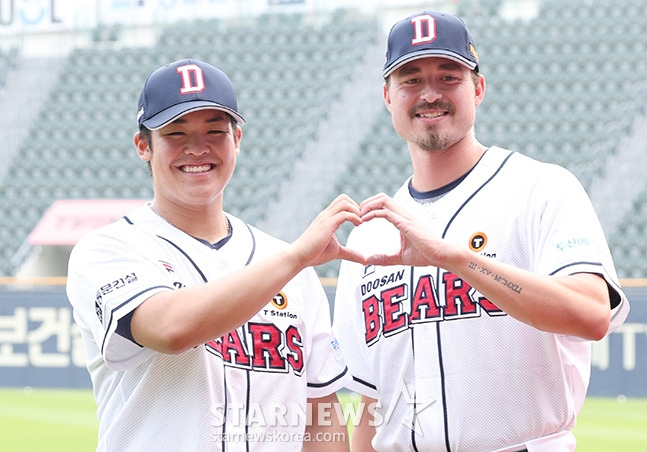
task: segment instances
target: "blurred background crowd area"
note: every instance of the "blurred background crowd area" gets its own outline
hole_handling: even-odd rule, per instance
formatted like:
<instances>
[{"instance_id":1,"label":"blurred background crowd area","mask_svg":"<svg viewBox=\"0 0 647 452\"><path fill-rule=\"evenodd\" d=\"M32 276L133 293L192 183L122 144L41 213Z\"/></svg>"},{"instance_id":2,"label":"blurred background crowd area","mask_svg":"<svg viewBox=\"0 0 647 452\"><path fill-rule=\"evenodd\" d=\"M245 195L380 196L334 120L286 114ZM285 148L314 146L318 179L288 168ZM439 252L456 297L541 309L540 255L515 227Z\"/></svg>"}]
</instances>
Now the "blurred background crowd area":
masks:
<instances>
[{"instance_id":1,"label":"blurred background crowd area","mask_svg":"<svg viewBox=\"0 0 647 452\"><path fill-rule=\"evenodd\" d=\"M601 219L621 278L647 278L647 123L646 1L640 0L576 0L328 1L230 0L102 1L12 0L0 6L0 277L64 276L73 240L57 241L56 225L50 225L49 239L34 239L34 233L54 203L63 200L148 200L153 195L147 166L137 158L133 145L138 94L147 74L162 64L188 57L204 60L226 71L236 87L240 111L247 120L237 168L225 194L226 210L284 240L293 240L336 194L344 191L359 201L376 192L394 193L411 171L406 145L394 131L382 100L382 70L387 30L397 20L421 9L435 9L461 15L474 35L487 85L486 99L477 111L476 136L483 144L500 146L567 167L582 181ZM321 278L336 278L339 261L317 268ZM350 226L339 231L340 241L345 242Z\"/></svg>"}]
</instances>

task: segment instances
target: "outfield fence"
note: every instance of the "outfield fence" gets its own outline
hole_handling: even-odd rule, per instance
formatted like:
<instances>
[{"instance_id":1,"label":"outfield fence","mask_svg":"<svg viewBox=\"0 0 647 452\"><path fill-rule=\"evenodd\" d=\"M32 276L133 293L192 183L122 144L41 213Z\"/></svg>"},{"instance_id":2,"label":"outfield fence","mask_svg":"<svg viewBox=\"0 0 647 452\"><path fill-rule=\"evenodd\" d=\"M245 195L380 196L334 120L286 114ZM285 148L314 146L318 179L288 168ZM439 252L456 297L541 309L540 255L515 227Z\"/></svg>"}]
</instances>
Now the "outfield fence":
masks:
<instances>
[{"instance_id":1,"label":"outfield fence","mask_svg":"<svg viewBox=\"0 0 647 452\"><path fill-rule=\"evenodd\" d=\"M78 328L72 317L72 310L65 294L65 278L40 278L28 279L0 278L0 387L87 388L92 387L86 370L84 351ZM592 375L588 394L592 396L608 396L647 397L647 280L623 280L622 284L631 304L631 310L627 321L617 330L592 346ZM321 279L329 299L333 301L336 279Z\"/></svg>"}]
</instances>

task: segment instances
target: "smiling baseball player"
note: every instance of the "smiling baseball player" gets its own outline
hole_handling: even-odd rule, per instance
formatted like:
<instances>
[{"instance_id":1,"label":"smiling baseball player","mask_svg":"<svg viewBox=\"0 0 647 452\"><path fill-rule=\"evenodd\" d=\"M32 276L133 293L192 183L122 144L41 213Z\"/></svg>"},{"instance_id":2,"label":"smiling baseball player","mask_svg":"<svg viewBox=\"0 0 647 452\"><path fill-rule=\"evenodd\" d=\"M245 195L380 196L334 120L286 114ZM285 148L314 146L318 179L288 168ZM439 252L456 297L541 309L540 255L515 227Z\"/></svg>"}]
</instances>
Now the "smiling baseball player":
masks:
<instances>
[{"instance_id":1,"label":"smiling baseball player","mask_svg":"<svg viewBox=\"0 0 647 452\"><path fill-rule=\"evenodd\" d=\"M407 141L414 171L392 199L382 193L360 203L363 223L352 231L346 245L366 255L369 266L342 261L336 294L334 329L354 379L352 389L362 394L365 415L353 433L354 450L401 451L573 451L576 442L570 431L584 402L590 375L591 340L598 340L621 325L628 313L628 302L620 287L603 231L584 189L571 173L560 167L536 161L513 151L481 145L474 136L475 111L485 95L485 79L478 71L478 57L473 39L460 17L426 10L401 20L390 30L385 68L384 99L397 133Z\"/></svg>"},{"instance_id":2,"label":"smiling baseball player","mask_svg":"<svg viewBox=\"0 0 647 452\"><path fill-rule=\"evenodd\" d=\"M342 195L331 203L293 244L283 243L222 210L223 192L232 174L240 147L243 117L239 114L233 86L223 71L199 60L179 60L156 70L147 78L140 96L137 133L134 140L139 157L150 164L155 199L121 219L82 238L71 253L66 290L83 340L99 414L98 451L193 451L306 450L325 438L334 441L322 447L348 451L345 427L332 418L318 422L318 407L324 402L330 410L348 376L331 331L328 299L312 267L335 258L362 258L338 245L333 232L345 221L359 222L357 205ZM320 433L338 434L318 437Z\"/></svg>"}]
</instances>

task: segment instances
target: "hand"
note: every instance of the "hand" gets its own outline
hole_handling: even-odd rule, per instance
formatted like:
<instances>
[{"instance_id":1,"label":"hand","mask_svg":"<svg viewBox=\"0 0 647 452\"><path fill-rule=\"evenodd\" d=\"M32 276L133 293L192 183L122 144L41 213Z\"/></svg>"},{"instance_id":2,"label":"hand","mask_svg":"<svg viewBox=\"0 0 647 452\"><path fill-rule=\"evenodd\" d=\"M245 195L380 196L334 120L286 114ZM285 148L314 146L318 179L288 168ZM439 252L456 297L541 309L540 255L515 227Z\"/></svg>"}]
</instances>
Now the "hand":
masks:
<instances>
[{"instance_id":1,"label":"hand","mask_svg":"<svg viewBox=\"0 0 647 452\"><path fill-rule=\"evenodd\" d=\"M312 266L321 265L335 259L344 259L364 264L366 260L363 255L354 250L348 249L340 244L337 239L335 233L341 225L347 221L351 222L356 226L362 223L359 207L349 196L342 194L337 197L327 208L320 212L310 225L292 245L297 251L304 266Z\"/></svg>"},{"instance_id":2,"label":"hand","mask_svg":"<svg viewBox=\"0 0 647 452\"><path fill-rule=\"evenodd\" d=\"M384 218L395 226L400 232L400 250L395 254L377 254L366 258L368 264L381 265L403 265L418 266L439 265L444 259L445 250L448 246L445 241L430 231L419 221L412 216L403 208L387 195L381 193L364 200L360 205L361 220L366 222L376 218Z\"/></svg>"}]
</instances>

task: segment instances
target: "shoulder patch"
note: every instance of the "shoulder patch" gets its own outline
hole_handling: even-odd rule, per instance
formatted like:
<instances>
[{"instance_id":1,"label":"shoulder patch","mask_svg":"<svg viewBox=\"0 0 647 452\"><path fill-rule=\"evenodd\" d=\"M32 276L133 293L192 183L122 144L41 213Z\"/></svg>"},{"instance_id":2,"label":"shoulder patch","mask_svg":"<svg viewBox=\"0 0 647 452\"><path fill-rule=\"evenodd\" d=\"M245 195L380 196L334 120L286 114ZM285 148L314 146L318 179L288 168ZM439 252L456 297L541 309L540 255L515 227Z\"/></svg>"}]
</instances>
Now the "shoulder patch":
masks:
<instances>
[{"instance_id":1,"label":"shoulder patch","mask_svg":"<svg viewBox=\"0 0 647 452\"><path fill-rule=\"evenodd\" d=\"M271 301L272 305L277 308L277 309L282 310L286 308L288 304L288 300L287 297L284 292L280 292L276 295L275 295Z\"/></svg>"}]
</instances>

